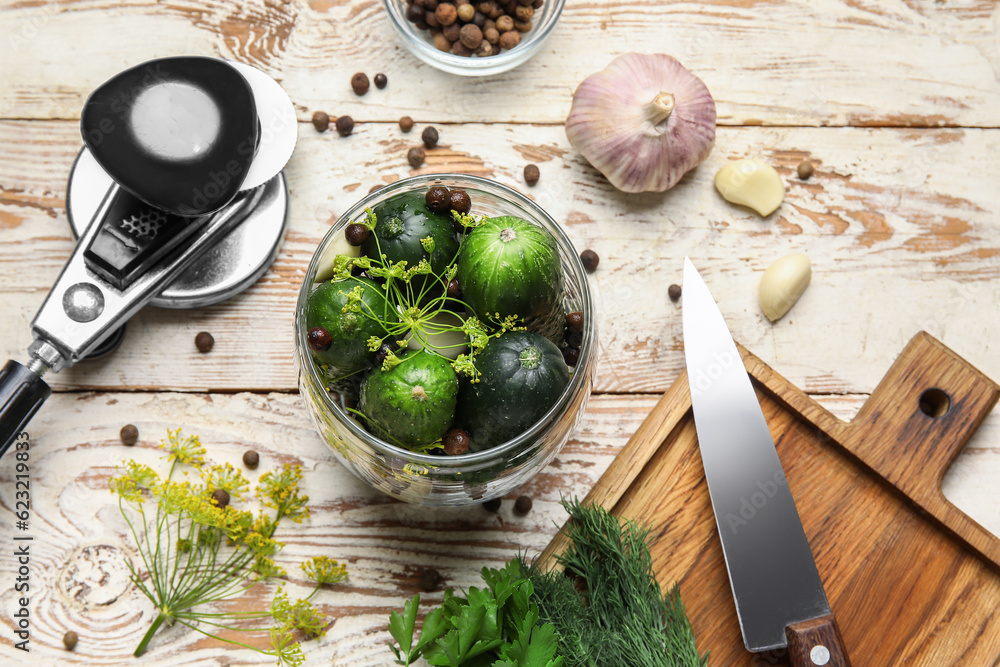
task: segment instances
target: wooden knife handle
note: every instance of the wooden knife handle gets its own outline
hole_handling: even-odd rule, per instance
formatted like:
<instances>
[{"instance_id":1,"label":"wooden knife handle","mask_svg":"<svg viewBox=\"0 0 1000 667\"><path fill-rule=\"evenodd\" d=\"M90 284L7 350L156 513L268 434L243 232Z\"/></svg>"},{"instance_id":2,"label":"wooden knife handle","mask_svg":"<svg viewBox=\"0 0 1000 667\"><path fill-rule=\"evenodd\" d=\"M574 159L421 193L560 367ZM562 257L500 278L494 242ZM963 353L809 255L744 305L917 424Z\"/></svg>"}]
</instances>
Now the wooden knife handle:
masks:
<instances>
[{"instance_id":1,"label":"wooden knife handle","mask_svg":"<svg viewBox=\"0 0 1000 667\"><path fill-rule=\"evenodd\" d=\"M833 615L829 615L787 626L786 632L791 667L852 667L846 652L839 628Z\"/></svg>"}]
</instances>

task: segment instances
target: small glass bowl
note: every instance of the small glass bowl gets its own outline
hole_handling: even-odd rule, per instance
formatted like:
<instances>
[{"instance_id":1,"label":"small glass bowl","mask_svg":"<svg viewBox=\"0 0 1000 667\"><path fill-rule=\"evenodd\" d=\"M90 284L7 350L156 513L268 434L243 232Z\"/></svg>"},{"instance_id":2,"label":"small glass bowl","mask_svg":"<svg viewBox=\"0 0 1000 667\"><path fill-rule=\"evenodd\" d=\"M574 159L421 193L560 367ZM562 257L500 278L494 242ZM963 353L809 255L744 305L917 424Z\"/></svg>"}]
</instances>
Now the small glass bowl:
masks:
<instances>
[{"instance_id":1,"label":"small glass bowl","mask_svg":"<svg viewBox=\"0 0 1000 667\"><path fill-rule=\"evenodd\" d=\"M416 504L440 506L458 506L479 503L507 494L543 468L563 447L583 415L592 387L596 353L596 319L585 272L573 245L554 219L529 199L509 187L478 177L455 174L434 174L407 178L369 194L341 216L321 241L309 265L298 299L295 322L299 388L318 431L341 462L360 479L393 497ZM515 215L546 228L556 240L565 277L563 305L566 312L583 311L584 327L579 359L568 384L553 407L531 429L515 439L488 450L454 456L415 453L372 436L345 408L340 396L329 391L324 377L312 359L306 339L306 307L324 251L342 236L348 224L363 217L365 210L397 194L416 190L424 191L433 185L464 189L472 200L472 215L481 216Z\"/></svg>"},{"instance_id":2,"label":"small glass bowl","mask_svg":"<svg viewBox=\"0 0 1000 667\"><path fill-rule=\"evenodd\" d=\"M523 34L520 43L514 48L489 57L465 57L438 50L434 45L430 31L420 29L406 19L407 0L383 0L393 26L401 36L407 49L420 60L440 70L461 76L488 76L508 71L527 61L538 52L556 25L565 5L565 0L545 0L541 8L537 10L532 19L533 26L531 30Z\"/></svg>"}]
</instances>

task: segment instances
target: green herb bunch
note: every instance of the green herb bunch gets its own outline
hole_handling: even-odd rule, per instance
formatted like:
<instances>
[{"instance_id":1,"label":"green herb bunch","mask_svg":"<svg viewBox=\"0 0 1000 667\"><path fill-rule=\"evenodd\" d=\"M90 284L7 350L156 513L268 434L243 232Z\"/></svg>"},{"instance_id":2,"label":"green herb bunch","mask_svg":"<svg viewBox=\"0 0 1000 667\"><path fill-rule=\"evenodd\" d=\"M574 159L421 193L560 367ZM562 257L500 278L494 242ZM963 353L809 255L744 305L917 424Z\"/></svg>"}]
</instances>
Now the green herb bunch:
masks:
<instances>
[{"instance_id":1,"label":"green herb bunch","mask_svg":"<svg viewBox=\"0 0 1000 667\"><path fill-rule=\"evenodd\" d=\"M308 517L308 496L300 494L301 469L295 465L261 475L254 492L262 507L258 512L217 504L212 494L224 490L234 502L249 496L250 482L229 464L219 465L205 461L206 452L197 436L184 436L178 428L162 444L172 465L164 478L149 466L129 460L109 482L110 490L119 497L119 506L138 548L142 569L128 562L134 584L155 606L157 615L135 651L135 657L143 654L156 631L164 624L180 623L208 636L273 655L279 664L298 665L305 660L295 633L310 637L324 633L325 619L309 601L322 585L337 583L348 576L344 566L322 555L301 565L307 577L318 584L307 598L291 602L282 588L277 589L269 610L253 612L213 612L195 608L232 598L262 580L286 574L272 559L284 545L273 537L283 518L297 523ZM199 626L254 633L265 629L243 626L254 619L272 619L274 624L270 630L271 650L263 650L240 641L224 638ZM198 482L175 480L174 473L186 468L197 472Z\"/></svg>"},{"instance_id":2,"label":"green herb bunch","mask_svg":"<svg viewBox=\"0 0 1000 667\"><path fill-rule=\"evenodd\" d=\"M398 646L390 644L399 665L410 665L422 655L430 665L449 667L562 667L564 660L556 655L558 640L553 623L538 623L540 609L534 600L532 583L524 577L519 563L515 559L502 570L483 568L482 576L487 588L470 587L466 597L456 596L451 588L445 592L442 606L426 615L418 641L413 640L415 622L420 600L419 594L405 603L402 614L394 611L390 616L389 629Z\"/></svg>"},{"instance_id":3,"label":"green herb bunch","mask_svg":"<svg viewBox=\"0 0 1000 667\"><path fill-rule=\"evenodd\" d=\"M457 273L456 260L466 233L461 234L459 249L442 271L435 272L427 259L421 259L415 266L409 266L407 261L392 262L382 253L375 231L377 219L372 209L366 209L366 217L355 222L367 228L374 238L379 257L337 255L334 261L332 281L350 278L355 270L359 270L382 283L387 308L398 316L398 320L388 319L363 301L364 287L358 286L352 290L342 312L361 315L378 323L385 333L380 337L373 336L367 342L370 351L377 351L388 341L390 348L382 362L382 370L389 370L401 362L390 346L407 347L407 337L413 337L429 352L443 356L448 349L468 346L469 350L450 362L456 372L477 381L479 375L473 360L485 347L491 337L499 336L503 331L519 329L517 315L493 320L485 313L486 322L480 318L467 303L447 293L449 283ZM457 225L468 231L482 223L485 217L478 218L452 210L452 216ZM441 344L434 337L447 332L462 333L463 343ZM429 236L421 240L421 246L429 257L435 250L435 240ZM453 315L456 309L465 311L468 316L448 318L444 322L441 316Z\"/></svg>"},{"instance_id":4,"label":"green herb bunch","mask_svg":"<svg viewBox=\"0 0 1000 667\"><path fill-rule=\"evenodd\" d=\"M676 584L664 595L653 571L648 529L633 521L622 521L598 505L585 505L575 501L564 501L571 518L565 530L571 542L570 548L556 559L566 570L545 572L538 565L520 561L522 570L533 584L540 611L540 620L553 623L558 632L560 653L566 657L565 667L705 667L708 656L699 657L692 629Z\"/></svg>"},{"instance_id":5,"label":"green herb bunch","mask_svg":"<svg viewBox=\"0 0 1000 667\"><path fill-rule=\"evenodd\" d=\"M502 571L485 568L481 574L488 588L471 587L465 599L445 590L443 604L426 615L418 641L413 640L419 595L406 602L402 614L392 611L388 629L398 645L389 644L400 665L408 665L422 655L432 665L450 667L706 667L707 657L698 654L691 626L676 585L665 595L656 581L648 541L648 530L631 521L622 522L599 506L565 501L571 519L566 530L573 545L559 560L566 572L546 572L536 563L530 563L522 556L511 560Z\"/></svg>"}]
</instances>

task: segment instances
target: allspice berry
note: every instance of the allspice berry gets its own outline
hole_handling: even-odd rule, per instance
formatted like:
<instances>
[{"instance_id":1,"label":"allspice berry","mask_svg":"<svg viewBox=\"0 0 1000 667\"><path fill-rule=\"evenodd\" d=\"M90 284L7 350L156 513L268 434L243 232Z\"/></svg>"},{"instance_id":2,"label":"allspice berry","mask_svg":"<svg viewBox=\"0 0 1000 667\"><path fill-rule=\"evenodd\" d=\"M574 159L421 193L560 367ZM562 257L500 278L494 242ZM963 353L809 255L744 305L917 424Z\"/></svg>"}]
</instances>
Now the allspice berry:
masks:
<instances>
[{"instance_id":1,"label":"allspice berry","mask_svg":"<svg viewBox=\"0 0 1000 667\"><path fill-rule=\"evenodd\" d=\"M676 302L681 298L682 294L682 289L680 285L675 284L671 284L668 288L668 296L672 302Z\"/></svg>"},{"instance_id":2,"label":"allspice berry","mask_svg":"<svg viewBox=\"0 0 1000 667\"><path fill-rule=\"evenodd\" d=\"M495 54L497 50L490 42L484 39L479 46L475 51L475 55L481 57L486 57L491 56Z\"/></svg>"},{"instance_id":3,"label":"allspice berry","mask_svg":"<svg viewBox=\"0 0 1000 667\"><path fill-rule=\"evenodd\" d=\"M324 352L330 349L333 341L331 333L326 328L316 326L310 329L307 333L307 342L311 349L318 352Z\"/></svg>"},{"instance_id":4,"label":"allspice berry","mask_svg":"<svg viewBox=\"0 0 1000 667\"><path fill-rule=\"evenodd\" d=\"M420 576L420 585L423 590L429 592L436 590L442 582L443 578L437 570L432 568L428 568L423 570Z\"/></svg>"},{"instance_id":5,"label":"allspice berry","mask_svg":"<svg viewBox=\"0 0 1000 667\"><path fill-rule=\"evenodd\" d=\"M804 160L798 165L797 170L798 175L800 179L804 180L808 180L814 172L814 168L812 163L808 160Z\"/></svg>"},{"instance_id":6,"label":"allspice berry","mask_svg":"<svg viewBox=\"0 0 1000 667\"><path fill-rule=\"evenodd\" d=\"M583 311L574 311L566 315L565 319L567 327L576 332L582 332L584 323Z\"/></svg>"},{"instance_id":7,"label":"allspice berry","mask_svg":"<svg viewBox=\"0 0 1000 667\"><path fill-rule=\"evenodd\" d=\"M532 499L526 495L521 495L516 500L514 510L516 514L524 515L531 511L533 504Z\"/></svg>"},{"instance_id":8,"label":"allspice berry","mask_svg":"<svg viewBox=\"0 0 1000 667\"><path fill-rule=\"evenodd\" d=\"M481 29L473 24L469 23L462 27L460 31L460 40L464 46L473 50L477 49L483 41L483 35Z\"/></svg>"},{"instance_id":9,"label":"allspice berry","mask_svg":"<svg viewBox=\"0 0 1000 667\"><path fill-rule=\"evenodd\" d=\"M374 77L374 82L375 86L379 89L384 89L387 85L387 76L383 73L377 73Z\"/></svg>"},{"instance_id":10,"label":"allspice berry","mask_svg":"<svg viewBox=\"0 0 1000 667\"><path fill-rule=\"evenodd\" d=\"M451 191L449 199L449 210L453 210L466 215L471 209L471 199L466 191L460 189L456 189Z\"/></svg>"},{"instance_id":11,"label":"allspice berry","mask_svg":"<svg viewBox=\"0 0 1000 667\"><path fill-rule=\"evenodd\" d=\"M351 82L351 86L354 92L358 95L364 95L369 89L370 85L369 80L366 74L361 72L358 72L352 76Z\"/></svg>"},{"instance_id":12,"label":"allspice berry","mask_svg":"<svg viewBox=\"0 0 1000 667\"><path fill-rule=\"evenodd\" d=\"M244 453L242 458L244 465L248 468L252 469L256 469L259 464L259 454L253 450L249 450Z\"/></svg>"},{"instance_id":13,"label":"allspice berry","mask_svg":"<svg viewBox=\"0 0 1000 667\"><path fill-rule=\"evenodd\" d=\"M581 261L586 271L592 273L597 269L600 259L596 252L587 248L580 255Z\"/></svg>"},{"instance_id":14,"label":"allspice berry","mask_svg":"<svg viewBox=\"0 0 1000 667\"><path fill-rule=\"evenodd\" d=\"M464 4L460 4L457 8L458 19L463 22L468 23L472 22L476 13L475 7L469 3Z\"/></svg>"},{"instance_id":15,"label":"allspice berry","mask_svg":"<svg viewBox=\"0 0 1000 667\"><path fill-rule=\"evenodd\" d=\"M137 427L131 424L127 424L120 429L120 438L123 444L127 446L132 446L137 442L139 433Z\"/></svg>"},{"instance_id":16,"label":"allspice berry","mask_svg":"<svg viewBox=\"0 0 1000 667\"><path fill-rule=\"evenodd\" d=\"M350 245L355 246L360 246L369 238L370 232L368 227L359 223L350 223L345 230L345 238Z\"/></svg>"},{"instance_id":17,"label":"allspice berry","mask_svg":"<svg viewBox=\"0 0 1000 667\"><path fill-rule=\"evenodd\" d=\"M446 187L440 186L434 186L429 188L425 195L425 204L430 211L437 213L445 213L450 210L450 192Z\"/></svg>"},{"instance_id":18,"label":"allspice berry","mask_svg":"<svg viewBox=\"0 0 1000 667\"><path fill-rule=\"evenodd\" d=\"M424 163L426 155L424 149L421 147L414 147L408 150L407 157L408 163L415 168L419 167Z\"/></svg>"},{"instance_id":19,"label":"allspice berry","mask_svg":"<svg viewBox=\"0 0 1000 667\"><path fill-rule=\"evenodd\" d=\"M312 123L315 129L319 132L324 132L328 129L330 121L329 115L322 111L315 111L312 117Z\"/></svg>"},{"instance_id":20,"label":"allspice berry","mask_svg":"<svg viewBox=\"0 0 1000 667\"><path fill-rule=\"evenodd\" d=\"M525 33L530 31L533 27L533 21L516 21L514 25L515 30L519 33Z\"/></svg>"},{"instance_id":21,"label":"allspice berry","mask_svg":"<svg viewBox=\"0 0 1000 667\"><path fill-rule=\"evenodd\" d=\"M505 33L514 29L514 19L506 14L496 19L495 23L496 25L496 29L501 33Z\"/></svg>"},{"instance_id":22,"label":"allspice berry","mask_svg":"<svg viewBox=\"0 0 1000 667\"><path fill-rule=\"evenodd\" d=\"M221 509L227 507L230 502L230 494L223 489L215 489L211 495L211 499L214 504Z\"/></svg>"},{"instance_id":23,"label":"allspice berry","mask_svg":"<svg viewBox=\"0 0 1000 667\"><path fill-rule=\"evenodd\" d=\"M530 186L536 185L540 177L540 171L537 165L532 163L525 166L524 169L524 178L526 183Z\"/></svg>"},{"instance_id":24,"label":"allspice berry","mask_svg":"<svg viewBox=\"0 0 1000 667\"><path fill-rule=\"evenodd\" d=\"M336 127L337 131L340 136L347 136L352 133L354 126L354 122L351 116L345 115L337 118L336 123Z\"/></svg>"},{"instance_id":25,"label":"allspice berry","mask_svg":"<svg viewBox=\"0 0 1000 667\"><path fill-rule=\"evenodd\" d=\"M448 431L442 440L443 449L447 455L459 455L464 453L469 449L470 441L470 437L468 433L461 429L456 428Z\"/></svg>"},{"instance_id":26,"label":"allspice berry","mask_svg":"<svg viewBox=\"0 0 1000 667\"><path fill-rule=\"evenodd\" d=\"M499 41L499 45L502 49L507 50L515 48L520 43L521 37L521 33L513 30L507 32L503 32L500 36Z\"/></svg>"},{"instance_id":27,"label":"allspice berry","mask_svg":"<svg viewBox=\"0 0 1000 667\"><path fill-rule=\"evenodd\" d=\"M458 17L457 9L454 4L445 2L438 4L434 12L435 18L437 19L441 26L448 26L454 24Z\"/></svg>"},{"instance_id":28,"label":"allspice berry","mask_svg":"<svg viewBox=\"0 0 1000 667\"><path fill-rule=\"evenodd\" d=\"M463 57L471 57L474 52L470 49L465 46L461 41L457 41L452 44L451 51L452 54Z\"/></svg>"},{"instance_id":29,"label":"allspice berry","mask_svg":"<svg viewBox=\"0 0 1000 667\"><path fill-rule=\"evenodd\" d=\"M485 41L491 45L495 45L499 42L500 34L498 30L494 27L486 27L483 32Z\"/></svg>"},{"instance_id":30,"label":"allspice berry","mask_svg":"<svg viewBox=\"0 0 1000 667\"><path fill-rule=\"evenodd\" d=\"M208 332L198 332L195 338L195 344L198 351L202 353L207 353L214 347L214 337Z\"/></svg>"},{"instance_id":31,"label":"allspice berry","mask_svg":"<svg viewBox=\"0 0 1000 667\"><path fill-rule=\"evenodd\" d=\"M525 22L529 21L533 18L534 10L531 6L519 5L515 11L515 17L517 21Z\"/></svg>"},{"instance_id":32,"label":"allspice berry","mask_svg":"<svg viewBox=\"0 0 1000 667\"><path fill-rule=\"evenodd\" d=\"M438 131L432 126L428 126L422 131L421 137L425 147L429 149L435 148L439 139Z\"/></svg>"},{"instance_id":33,"label":"allspice berry","mask_svg":"<svg viewBox=\"0 0 1000 667\"><path fill-rule=\"evenodd\" d=\"M495 498L493 499L482 503L482 507L487 511L494 513L498 512L501 507L502 503L501 498Z\"/></svg>"},{"instance_id":34,"label":"allspice berry","mask_svg":"<svg viewBox=\"0 0 1000 667\"><path fill-rule=\"evenodd\" d=\"M460 39L461 26L457 22L451 25L444 28L442 32L443 35L452 46Z\"/></svg>"},{"instance_id":35,"label":"allspice berry","mask_svg":"<svg viewBox=\"0 0 1000 667\"><path fill-rule=\"evenodd\" d=\"M571 367L575 367L579 360L580 348L568 346L561 349L565 363Z\"/></svg>"},{"instance_id":36,"label":"allspice berry","mask_svg":"<svg viewBox=\"0 0 1000 667\"><path fill-rule=\"evenodd\" d=\"M405 133L407 133L411 131L414 125L414 122L412 118L408 116L402 116L398 122L401 130Z\"/></svg>"},{"instance_id":37,"label":"allspice berry","mask_svg":"<svg viewBox=\"0 0 1000 667\"><path fill-rule=\"evenodd\" d=\"M446 52L450 51L451 47L451 43L442 33L438 33L434 36L433 41L435 48L441 51Z\"/></svg>"},{"instance_id":38,"label":"allspice berry","mask_svg":"<svg viewBox=\"0 0 1000 667\"><path fill-rule=\"evenodd\" d=\"M72 651L78 643L78 634L74 631L70 630L65 633L63 639L64 647L68 650Z\"/></svg>"}]
</instances>

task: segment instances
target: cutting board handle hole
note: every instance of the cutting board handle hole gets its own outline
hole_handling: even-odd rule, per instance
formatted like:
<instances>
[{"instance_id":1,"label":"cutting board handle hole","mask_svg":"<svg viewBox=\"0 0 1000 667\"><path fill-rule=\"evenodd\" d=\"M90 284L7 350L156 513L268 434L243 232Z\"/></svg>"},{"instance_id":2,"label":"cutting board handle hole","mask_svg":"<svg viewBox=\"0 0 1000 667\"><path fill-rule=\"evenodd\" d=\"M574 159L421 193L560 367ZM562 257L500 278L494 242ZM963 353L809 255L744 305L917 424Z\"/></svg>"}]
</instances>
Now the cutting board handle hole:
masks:
<instances>
[{"instance_id":1,"label":"cutting board handle hole","mask_svg":"<svg viewBox=\"0 0 1000 667\"><path fill-rule=\"evenodd\" d=\"M947 393L937 388L932 388L923 392L919 399L919 407L922 412L929 417L936 419L945 416L948 412L950 408L951 400Z\"/></svg>"}]
</instances>

